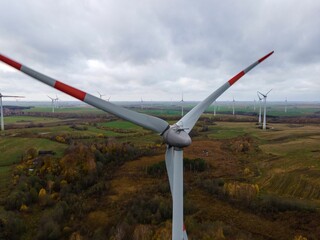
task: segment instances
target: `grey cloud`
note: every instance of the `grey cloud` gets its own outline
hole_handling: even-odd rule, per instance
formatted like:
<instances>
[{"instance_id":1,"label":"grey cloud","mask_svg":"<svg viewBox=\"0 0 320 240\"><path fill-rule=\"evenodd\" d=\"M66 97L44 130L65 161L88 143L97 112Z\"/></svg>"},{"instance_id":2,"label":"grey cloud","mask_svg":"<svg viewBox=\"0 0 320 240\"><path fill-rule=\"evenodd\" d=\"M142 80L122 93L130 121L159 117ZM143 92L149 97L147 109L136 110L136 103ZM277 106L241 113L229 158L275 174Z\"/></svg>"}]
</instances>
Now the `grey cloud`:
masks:
<instances>
[{"instance_id":1,"label":"grey cloud","mask_svg":"<svg viewBox=\"0 0 320 240\"><path fill-rule=\"evenodd\" d=\"M320 40L319 19L320 3L311 0L301 1L231 1L181 1L149 1L145 0L133 1L66 1L58 0L18 2L0 0L0 7L2 11L0 18L0 52L38 70L94 93L100 87L106 94L110 91L115 95L125 97L124 90L132 91L127 97L139 99L141 95L150 94L153 85L160 93L156 96L161 100L169 99L176 92L186 91L186 95L190 93L192 100L200 100L229 78L271 50L275 50L275 54L263 64L246 76L246 80L241 81L229 92L234 94L241 88L240 97L244 100L253 94L255 88L263 89L275 84L282 91L289 78L295 87L305 83L310 99L317 100L320 86L314 83L316 74L319 74L320 52L318 45ZM12 79L15 84L28 77L12 73L0 72L2 78ZM89 69L88 60L94 60L104 64L106 69ZM180 79L192 79L186 85L179 83ZM283 93L275 91L273 97L282 98ZM0 82L0 89L5 88L10 92L10 87ZM44 92L49 88L36 86ZM194 88L198 89L198 94L192 94ZM296 97L301 99L302 94L297 92ZM230 98L230 94L226 92L225 98Z\"/></svg>"}]
</instances>

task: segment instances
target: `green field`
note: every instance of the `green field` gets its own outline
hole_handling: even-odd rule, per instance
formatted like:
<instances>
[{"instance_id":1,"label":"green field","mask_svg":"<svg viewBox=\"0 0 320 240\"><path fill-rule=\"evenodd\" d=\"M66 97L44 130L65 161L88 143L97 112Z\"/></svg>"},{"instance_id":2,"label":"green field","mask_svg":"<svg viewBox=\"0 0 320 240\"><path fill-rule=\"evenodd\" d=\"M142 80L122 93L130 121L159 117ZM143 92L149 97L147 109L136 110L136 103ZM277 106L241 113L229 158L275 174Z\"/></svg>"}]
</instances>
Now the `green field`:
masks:
<instances>
[{"instance_id":1,"label":"green field","mask_svg":"<svg viewBox=\"0 0 320 240\"><path fill-rule=\"evenodd\" d=\"M109 127L110 128L127 129L138 130L142 130L143 128L136 125L132 123L125 121L120 120L118 121L114 121L102 123L99 123L99 126Z\"/></svg>"},{"instance_id":2,"label":"green field","mask_svg":"<svg viewBox=\"0 0 320 240\"><path fill-rule=\"evenodd\" d=\"M107 114L101 110L91 107L87 106L89 107L65 107L55 108L55 113L78 113L85 114L89 113L100 114ZM26 112L38 112L43 113L45 112L52 113L52 108L50 107L34 107L23 111Z\"/></svg>"},{"instance_id":3,"label":"green field","mask_svg":"<svg viewBox=\"0 0 320 240\"><path fill-rule=\"evenodd\" d=\"M0 166L7 166L20 161L20 158L25 151L26 150L33 147L39 150L52 150L56 152L57 156L61 156L67 145L52 141L47 139L35 138L30 138L10 137L0 137Z\"/></svg>"},{"instance_id":4,"label":"green field","mask_svg":"<svg viewBox=\"0 0 320 240\"><path fill-rule=\"evenodd\" d=\"M18 124L35 123L49 123L59 121L59 119L57 118L46 118L42 117L24 116L8 116L10 117L5 117L4 120L5 124Z\"/></svg>"},{"instance_id":5,"label":"green field","mask_svg":"<svg viewBox=\"0 0 320 240\"><path fill-rule=\"evenodd\" d=\"M31 148L34 148L38 150L51 150L55 152L57 157L62 157L63 153L67 146L67 145L59 143L45 139L35 138L30 138L10 137L4 136L6 137L0 137L0 188L2 193L8 185L10 181L11 177L11 172L12 168L15 164L20 162L21 158L25 151Z\"/></svg>"},{"instance_id":6,"label":"green field","mask_svg":"<svg viewBox=\"0 0 320 240\"><path fill-rule=\"evenodd\" d=\"M5 134L0 135L0 171L1 175L0 179L2 184L7 183L10 176L11 166L20 161L21 157L25 151L31 148L35 148L38 150L51 150L55 152L57 157L61 157L68 145L47 139L51 136L66 136L75 139L83 139L87 138L91 139L95 139L103 137L122 137L124 141L128 141L128 138L137 134L144 134L149 132L129 122L118 120L120 121L114 121L97 124L97 127L90 125L77 125L80 127L86 127L82 130L78 130L66 125L61 125L60 122L58 126L48 127L39 127L20 129L10 129L5 131ZM43 123L51 123L59 120L54 118L32 117L24 117L10 117L6 118L7 122L17 124L25 124L26 122ZM149 137L145 137L143 141L139 141L144 143L148 141ZM117 131L117 129L121 130L130 130L130 132L125 132ZM98 127L106 127L106 129Z\"/></svg>"}]
</instances>

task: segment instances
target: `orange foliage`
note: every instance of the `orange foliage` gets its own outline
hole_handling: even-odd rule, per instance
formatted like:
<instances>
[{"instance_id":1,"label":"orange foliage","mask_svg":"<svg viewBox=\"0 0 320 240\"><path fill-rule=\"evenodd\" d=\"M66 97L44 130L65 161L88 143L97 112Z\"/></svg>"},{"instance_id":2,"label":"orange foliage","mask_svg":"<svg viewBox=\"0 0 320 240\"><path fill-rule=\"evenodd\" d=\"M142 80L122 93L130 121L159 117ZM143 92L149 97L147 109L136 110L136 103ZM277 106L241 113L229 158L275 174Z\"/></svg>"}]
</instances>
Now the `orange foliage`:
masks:
<instances>
[{"instance_id":1,"label":"orange foliage","mask_svg":"<svg viewBox=\"0 0 320 240\"><path fill-rule=\"evenodd\" d=\"M257 196L259 192L259 188L257 184L251 184L245 183L234 182L230 183L225 183L223 189L226 195L230 196L232 198L243 200L248 200L248 201L253 199Z\"/></svg>"}]
</instances>

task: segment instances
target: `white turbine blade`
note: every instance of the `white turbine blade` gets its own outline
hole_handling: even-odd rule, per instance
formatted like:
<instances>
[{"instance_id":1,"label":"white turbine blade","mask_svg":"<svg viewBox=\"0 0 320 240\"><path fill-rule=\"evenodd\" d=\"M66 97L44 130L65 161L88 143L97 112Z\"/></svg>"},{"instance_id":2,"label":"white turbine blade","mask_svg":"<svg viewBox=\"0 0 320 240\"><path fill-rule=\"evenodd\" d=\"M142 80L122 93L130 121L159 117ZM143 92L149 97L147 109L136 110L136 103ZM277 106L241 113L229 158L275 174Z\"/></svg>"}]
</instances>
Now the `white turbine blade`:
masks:
<instances>
[{"instance_id":1,"label":"white turbine blade","mask_svg":"<svg viewBox=\"0 0 320 240\"><path fill-rule=\"evenodd\" d=\"M172 183L173 179L173 147L171 147L167 146L167 148L165 156L165 160L166 166L169 182L171 194L173 194L173 187Z\"/></svg>"},{"instance_id":2,"label":"white turbine blade","mask_svg":"<svg viewBox=\"0 0 320 240\"><path fill-rule=\"evenodd\" d=\"M187 232L186 231L185 225L183 225L183 240L188 240Z\"/></svg>"},{"instance_id":3,"label":"white turbine blade","mask_svg":"<svg viewBox=\"0 0 320 240\"><path fill-rule=\"evenodd\" d=\"M179 240L183 239L183 232L184 228L183 219L183 153L182 149L173 149L173 155L172 159L173 163L173 179L172 184L173 190L172 195L173 199L172 230L172 240Z\"/></svg>"},{"instance_id":4,"label":"white turbine blade","mask_svg":"<svg viewBox=\"0 0 320 240\"><path fill-rule=\"evenodd\" d=\"M167 148L165 158L166 167L169 180L169 183L172 196L172 199L174 199L174 193L173 182L174 166L173 161L174 163L174 157L178 157L177 156L176 150L174 150L174 147L171 147L167 146ZM188 240L188 239L185 226L183 223L183 240ZM183 165L182 166L182 175L183 173ZM183 178L181 181L183 185ZM183 201L183 195L182 196L182 203ZM183 215L182 217L181 216L183 222ZM183 160L182 159L182 164L183 164ZM182 194L183 194L183 190L182 189ZM177 177L176 180L178 180ZM173 237L172 239L174 239ZM183 212L183 209L182 210Z\"/></svg>"},{"instance_id":5,"label":"white turbine blade","mask_svg":"<svg viewBox=\"0 0 320 240\"><path fill-rule=\"evenodd\" d=\"M2 119L0 119L1 123L1 131L4 131L4 123L3 110L2 99L2 95L0 95L1 96L0 99L0 116L1 114L0 118Z\"/></svg>"},{"instance_id":6,"label":"white turbine blade","mask_svg":"<svg viewBox=\"0 0 320 240\"><path fill-rule=\"evenodd\" d=\"M126 120L148 129L152 130L161 134L169 127L169 124L165 121L159 118L144 114L135 112L125 108L118 106L107 101L103 100L85 92L63 83L25 66L6 57L0 54L0 60L5 63L38 80L50 86L91 105L104 111L108 112Z\"/></svg>"},{"instance_id":7,"label":"white turbine blade","mask_svg":"<svg viewBox=\"0 0 320 240\"><path fill-rule=\"evenodd\" d=\"M273 51L271 52L252 64L242 71L240 72L224 84L214 92L196 106L190 111L181 119L176 124L185 129L186 132L190 132L197 121L201 115L215 100L239 79L252 69L267 58L272 54L273 54Z\"/></svg>"},{"instance_id":8,"label":"white turbine blade","mask_svg":"<svg viewBox=\"0 0 320 240\"><path fill-rule=\"evenodd\" d=\"M4 95L0 96L2 97L6 97L19 98L26 98L23 96L18 96Z\"/></svg>"},{"instance_id":9,"label":"white turbine blade","mask_svg":"<svg viewBox=\"0 0 320 240\"><path fill-rule=\"evenodd\" d=\"M267 96L271 91L273 89L270 89L265 95Z\"/></svg>"},{"instance_id":10,"label":"white turbine blade","mask_svg":"<svg viewBox=\"0 0 320 240\"><path fill-rule=\"evenodd\" d=\"M265 98L267 96L264 94L259 91L256 92ZM259 95L258 94L258 96L259 96Z\"/></svg>"}]
</instances>

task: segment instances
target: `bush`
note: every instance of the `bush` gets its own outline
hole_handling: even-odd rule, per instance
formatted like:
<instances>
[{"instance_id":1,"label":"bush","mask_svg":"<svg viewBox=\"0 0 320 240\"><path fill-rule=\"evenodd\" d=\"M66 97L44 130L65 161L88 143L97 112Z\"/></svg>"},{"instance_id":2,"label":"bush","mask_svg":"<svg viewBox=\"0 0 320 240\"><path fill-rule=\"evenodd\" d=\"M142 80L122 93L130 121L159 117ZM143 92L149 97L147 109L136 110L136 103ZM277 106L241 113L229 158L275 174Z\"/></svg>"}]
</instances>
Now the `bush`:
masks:
<instances>
[{"instance_id":1,"label":"bush","mask_svg":"<svg viewBox=\"0 0 320 240\"><path fill-rule=\"evenodd\" d=\"M6 219L3 219L3 221L0 217L0 239L4 239L17 240L21 239L21 235L26 231L26 227L23 221L13 214L8 214Z\"/></svg>"},{"instance_id":2,"label":"bush","mask_svg":"<svg viewBox=\"0 0 320 240\"><path fill-rule=\"evenodd\" d=\"M7 198L5 204L5 209L8 210L19 210L22 204L25 204L27 202L27 198L24 192L20 191L13 191L15 192L11 192L9 196Z\"/></svg>"},{"instance_id":3,"label":"bush","mask_svg":"<svg viewBox=\"0 0 320 240\"><path fill-rule=\"evenodd\" d=\"M45 222L44 223L44 224L40 226L36 239L41 240L56 240L60 239L61 235L61 232L60 227L57 222L54 222L53 220L49 220Z\"/></svg>"},{"instance_id":4,"label":"bush","mask_svg":"<svg viewBox=\"0 0 320 240\"><path fill-rule=\"evenodd\" d=\"M160 161L162 162L156 163L152 165L147 168L147 174L152 176L153 177L160 177L165 175L166 173L166 165L164 161Z\"/></svg>"},{"instance_id":5,"label":"bush","mask_svg":"<svg viewBox=\"0 0 320 240\"><path fill-rule=\"evenodd\" d=\"M208 167L204 159L199 158L193 159L184 158L183 161L183 163L184 171L201 172L205 171ZM167 174L165 161L160 161L162 162L159 162L147 167L147 174L152 176L153 177L161 177Z\"/></svg>"},{"instance_id":6,"label":"bush","mask_svg":"<svg viewBox=\"0 0 320 240\"><path fill-rule=\"evenodd\" d=\"M213 178L215 179L199 179L196 181L196 185L201 188L208 192L208 193L216 195L222 195L223 193L224 180L223 179L219 179Z\"/></svg>"},{"instance_id":7,"label":"bush","mask_svg":"<svg viewBox=\"0 0 320 240\"><path fill-rule=\"evenodd\" d=\"M278 197L276 196L269 195L267 196L261 196L260 201L261 202L260 206L262 211L270 212L274 212L295 211L309 211L311 212L316 211L316 206L307 203L302 200L296 199L291 199Z\"/></svg>"},{"instance_id":8,"label":"bush","mask_svg":"<svg viewBox=\"0 0 320 240\"><path fill-rule=\"evenodd\" d=\"M207 165L204 159L198 158L192 160L187 158L184 158L183 164L184 166L184 170L187 171L198 172L202 172L206 170L208 166Z\"/></svg>"}]
</instances>

